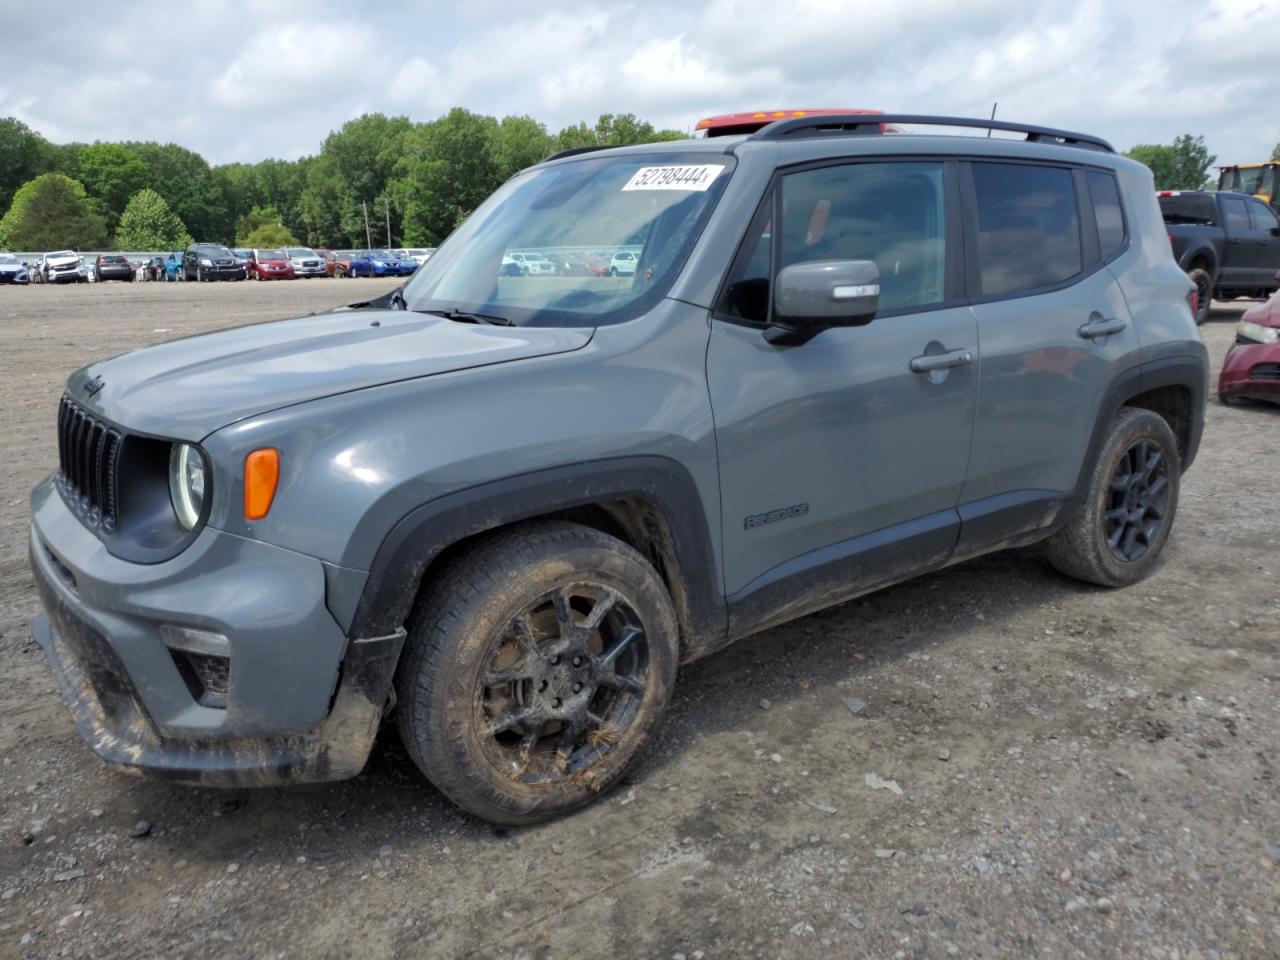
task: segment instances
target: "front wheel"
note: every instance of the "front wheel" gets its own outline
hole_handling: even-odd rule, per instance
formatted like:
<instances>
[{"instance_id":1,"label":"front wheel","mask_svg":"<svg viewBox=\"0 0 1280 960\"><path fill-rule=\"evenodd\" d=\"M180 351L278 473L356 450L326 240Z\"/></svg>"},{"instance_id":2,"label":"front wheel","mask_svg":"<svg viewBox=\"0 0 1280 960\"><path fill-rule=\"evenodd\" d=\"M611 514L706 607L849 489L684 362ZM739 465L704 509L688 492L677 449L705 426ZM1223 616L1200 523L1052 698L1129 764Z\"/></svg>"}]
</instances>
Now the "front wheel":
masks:
<instances>
[{"instance_id":1,"label":"front wheel","mask_svg":"<svg viewBox=\"0 0 1280 960\"><path fill-rule=\"evenodd\" d=\"M1089 481L1084 500L1073 517L1047 541L1049 561L1063 574L1104 586L1117 587L1134 583L1150 575L1168 538L1174 520L1179 494L1181 463L1176 440L1167 422L1153 411L1128 407L1120 409L1108 432Z\"/></svg>"},{"instance_id":2,"label":"front wheel","mask_svg":"<svg viewBox=\"0 0 1280 960\"><path fill-rule=\"evenodd\" d=\"M411 618L406 650L396 676L397 722L406 748L423 773L459 807L492 822L522 824L541 821L581 808L617 781L652 737L667 708L678 667L678 630L670 597L653 566L624 542L585 526L558 522L526 526L491 538L449 566L423 593Z\"/></svg>"}]
</instances>

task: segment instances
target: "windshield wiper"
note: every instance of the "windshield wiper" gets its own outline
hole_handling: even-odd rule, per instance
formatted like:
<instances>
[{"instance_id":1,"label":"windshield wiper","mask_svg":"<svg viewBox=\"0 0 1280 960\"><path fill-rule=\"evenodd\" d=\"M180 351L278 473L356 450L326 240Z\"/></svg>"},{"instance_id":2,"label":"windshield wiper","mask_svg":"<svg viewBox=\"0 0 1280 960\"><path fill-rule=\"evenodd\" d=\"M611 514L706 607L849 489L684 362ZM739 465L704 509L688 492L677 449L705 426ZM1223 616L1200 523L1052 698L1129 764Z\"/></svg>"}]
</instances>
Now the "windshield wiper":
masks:
<instances>
[{"instance_id":1,"label":"windshield wiper","mask_svg":"<svg viewBox=\"0 0 1280 960\"><path fill-rule=\"evenodd\" d=\"M454 310L422 310L418 312L442 317L453 321L502 326L514 326L513 322L505 317Z\"/></svg>"}]
</instances>

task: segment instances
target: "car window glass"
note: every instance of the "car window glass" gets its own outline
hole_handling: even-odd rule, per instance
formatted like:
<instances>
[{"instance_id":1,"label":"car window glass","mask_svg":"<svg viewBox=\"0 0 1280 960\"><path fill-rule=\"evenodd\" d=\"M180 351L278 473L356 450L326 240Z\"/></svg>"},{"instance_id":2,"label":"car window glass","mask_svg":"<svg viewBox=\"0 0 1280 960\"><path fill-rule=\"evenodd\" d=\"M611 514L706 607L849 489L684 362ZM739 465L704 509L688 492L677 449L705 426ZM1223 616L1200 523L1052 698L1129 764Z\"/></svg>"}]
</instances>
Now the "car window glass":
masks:
<instances>
[{"instance_id":1,"label":"car window glass","mask_svg":"<svg viewBox=\"0 0 1280 960\"><path fill-rule=\"evenodd\" d=\"M771 241L771 219L772 197L770 197L752 222L732 275L726 288L720 312L753 323L764 324L768 321L772 248Z\"/></svg>"},{"instance_id":2,"label":"car window glass","mask_svg":"<svg viewBox=\"0 0 1280 960\"><path fill-rule=\"evenodd\" d=\"M1266 233L1280 225L1280 219L1270 207L1260 202L1250 202L1248 206L1251 213L1254 230Z\"/></svg>"},{"instance_id":3,"label":"car window glass","mask_svg":"<svg viewBox=\"0 0 1280 960\"><path fill-rule=\"evenodd\" d=\"M1123 246L1125 241L1125 224L1118 189L1115 179L1111 174L1093 171L1086 174L1097 226L1101 258L1105 260L1109 258Z\"/></svg>"},{"instance_id":4,"label":"car window glass","mask_svg":"<svg viewBox=\"0 0 1280 960\"><path fill-rule=\"evenodd\" d=\"M1243 236L1251 231L1246 202L1241 198L1229 198L1225 197L1221 200L1225 222L1226 232L1231 236Z\"/></svg>"},{"instance_id":5,"label":"car window glass","mask_svg":"<svg viewBox=\"0 0 1280 960\"><path fill-rule=\"evenodd\" d=\"M778 239L781 245L780 268L799 263L826 260L859 260L875 262L880 274L880 313L923 306L943 301L945 274L945 227L943 165L939 162L895 162L891 163L860 163L818 168L790 174L782 179L782 221Z\"/></svg>"},{"instance_id":6,"label":"car window glass","mask_svg":"<svg viewBox=\"0 0 1280 960\"><path fill-rule=\"evenodd\" d=\"M1070 279L1082 270L1081 236L1072 175L1069 170L1046 166L1003 163L975 163L972 167L978 207L978 252L983 296L999 295L1051 286Z\"/></svg>"}]
</instances>

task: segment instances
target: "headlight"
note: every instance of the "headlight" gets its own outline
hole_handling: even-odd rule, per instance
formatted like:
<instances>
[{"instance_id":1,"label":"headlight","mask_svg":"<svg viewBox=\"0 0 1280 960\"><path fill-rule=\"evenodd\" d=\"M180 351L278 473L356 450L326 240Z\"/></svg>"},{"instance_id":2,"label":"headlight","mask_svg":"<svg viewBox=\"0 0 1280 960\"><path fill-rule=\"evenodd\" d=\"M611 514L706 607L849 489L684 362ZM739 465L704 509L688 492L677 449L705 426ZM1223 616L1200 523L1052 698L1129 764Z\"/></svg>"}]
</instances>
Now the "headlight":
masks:
<instances>
[{"instance_id":1,"label":"headlight","mask_svg":"<svg viewBox=\"0 0 1280 960\"><path fill-rule=\"evenodd\" d=\"M1280 328L1268 327L1249 321L1241 321L1238 328L1238 335L1243 338L1263 344L1274 344L1280 341Z\"/></svg>"},{"instance_id":2,"label":"headlight","mask_svg":"<svg viewBox=\"0 0 1280 960\"><path fill-rule=\"evenodd\" d=\"M179 523L186 530L192 529L199 521L203 511L206 492L206 471L203 457L197 448L189 444L176 443L171 446L169 465L169 487L172 504Z\"/></svg>"},{"instance_id":3,"label":"headlight","mask_svg":"<svg viewBox=\"0 0 1280 960\"><path fill-rule=\"evenodd\" d=\"M208 259L200 259L200 265L204 266L209 267L213 266L212 260Z\"/></svg>"}]
</instances>

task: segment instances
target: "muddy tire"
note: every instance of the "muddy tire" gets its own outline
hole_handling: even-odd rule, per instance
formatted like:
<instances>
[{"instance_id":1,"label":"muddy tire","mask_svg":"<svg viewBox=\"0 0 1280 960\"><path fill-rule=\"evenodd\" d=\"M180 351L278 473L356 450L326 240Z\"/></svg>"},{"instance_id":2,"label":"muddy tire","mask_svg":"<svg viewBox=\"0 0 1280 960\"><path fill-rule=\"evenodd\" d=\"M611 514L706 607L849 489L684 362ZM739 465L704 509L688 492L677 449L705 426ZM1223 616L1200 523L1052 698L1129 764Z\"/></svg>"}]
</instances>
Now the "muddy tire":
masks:
<instances>
[{"instance_id":1,"label":"muddy tire","mask_svg":"<svg viewBox=\"0 0 1280 960\"><path fill-rule=\"evenodd\" d=\"M1208 272L1200 267L1188 271L1188 276L1196 286L1198 297L1197 311L1194 319L1197 325L1203 324L1208 318L1210 313L1213 290L1212 283L1212 278Z\"/></svg>"},{"instance_id":2,"label":"muddy tire","mask_svg":"<svg viewBox=\"0 0 1280 960\"><path fill-rule=\"evenodd\" d=\"M1049 560L1058 571L1077 579L1109 587L1127 586L1151 574L1172 528L1177 506L1181 469L1176 440L1165 419L1146 409L1122 407L1112 424L1090 477L1085 500L1068 523L1047 541Z\"/></svg>"},{"instance_id":3,"label":"muddy tire","mask_svg":"<svg viewBox=\"0 0 1280 960\"><path fill-rule=\"evenodd\" d=\"M396 677L397 723L407 751L428 779L456 804L482 819L507 824L531 824L579 809L613 786L652 737L667 708L678 666L678 628L670 597L655 569L635 550L611 536L578 524L554 522L528 525L494 536L451 564L428 584L410 619L408 642Z\"/></svg>"}]
</instances>

